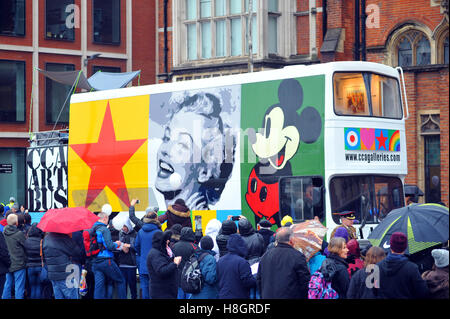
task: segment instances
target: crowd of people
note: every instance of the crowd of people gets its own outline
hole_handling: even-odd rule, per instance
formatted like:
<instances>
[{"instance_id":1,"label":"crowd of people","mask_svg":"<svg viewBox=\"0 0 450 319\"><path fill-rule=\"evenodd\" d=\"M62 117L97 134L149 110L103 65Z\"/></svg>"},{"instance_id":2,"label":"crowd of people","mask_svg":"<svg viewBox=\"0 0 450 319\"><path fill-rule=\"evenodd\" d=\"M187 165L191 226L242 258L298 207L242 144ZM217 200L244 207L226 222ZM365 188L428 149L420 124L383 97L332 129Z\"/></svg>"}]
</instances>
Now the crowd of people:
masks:
<instances>
[{"instance_id":1,"label":"crowd of people","mask_svg":"<svg viewBox=\"0 0 450 319\"><path fill-rule=\"evenodd\" d=\"M148 207L143 218L137 218L135 211L137 200L132 199L127 218L111 219L112 208L108 203L103 206L96 222L91 229L70 234L43 233L31 219L25 208L19 207L12 197L8 205L0 205L0 212L3 218L0 222L0 290L3 299L52 299L112 299L159 299L299 299L332 297L346 299L449 298L448 276L449 264L448 247L434 247L427 252L434 264L420 267L405 254L408 242L405 233L394 233L390 240L390 251L386 254L383 248L372 246L360 248L358 240L354 236L350 220L353 216L341 215L342 225L333 231L329 241L323 241L321 250L316 252L309 260L294 244L291 226L293 222L288 216L282 219L281 226L274 233L271 223L262 219L255 228L247 218L230 216L223 223L213 218L202 232L193 230L190 211L183 200L178 200L158 217L158 207ZM184 266L193 255L198 259L203 281L202 289L195 293L186 293L181 286ZM316 278L322 278L326 284L318 297Z\"/></svg>"}]
</instances>

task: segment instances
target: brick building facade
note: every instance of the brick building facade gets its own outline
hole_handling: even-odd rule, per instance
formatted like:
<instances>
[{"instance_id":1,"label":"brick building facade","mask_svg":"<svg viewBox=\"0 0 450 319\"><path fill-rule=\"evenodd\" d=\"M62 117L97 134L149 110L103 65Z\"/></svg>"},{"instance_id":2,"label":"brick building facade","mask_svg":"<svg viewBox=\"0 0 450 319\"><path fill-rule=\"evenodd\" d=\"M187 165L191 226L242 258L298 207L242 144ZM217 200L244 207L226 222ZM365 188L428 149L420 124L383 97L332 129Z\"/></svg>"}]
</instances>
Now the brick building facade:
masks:
<instances>
[{"instance_id":1,"label":"brick building facade","mask_svg":"<svg viewBox=\"0 0 450 319\"><path fill-rule=\"evenodd\" d=\"M64 129L68 127L69 102L59 114L70 88L45 78L37 69L59 71L82 70L87 78L99 70L110 72L126 72L140 70L140 85L156 83L156 21L157 9L155 1L109 0L1 0L0 8L0 164L12 165L12 171L0 172L0 202L6 202L11 194L21 203L25 203L25 157L26 149L29 145L29 132L38 132ZM134 80L134 85L138 85L138 80Z\"/></svg>"},{"instance_id":2,"label":"brick building facade","mask_svg":"<svg viewBox=\"0 0 450 319\"><path fill-rule=\"evenodd\" d=\"M404 71L409 109L409 116L406 122L408 155L408 173L405 183L418 185L426 194L419 201L441 201L449 205L449 187L448 182L449 156L449 124L448 4L448 0L388 0L252 0L213 0L209 1L191 0L183 1L159 0L158 21L159 54L158 73L159 81L177 81L248 72L252 67L254 71L277 68L293 64L309 64L333 61L362 60L386 64L394 67L401 65ZM252 41L253 56L248 55L248 38ZM253 14L252 24L248 23L250 3ZM246 39L247 29L251 31L251 35Z\"/></svg>"}]
</instances>

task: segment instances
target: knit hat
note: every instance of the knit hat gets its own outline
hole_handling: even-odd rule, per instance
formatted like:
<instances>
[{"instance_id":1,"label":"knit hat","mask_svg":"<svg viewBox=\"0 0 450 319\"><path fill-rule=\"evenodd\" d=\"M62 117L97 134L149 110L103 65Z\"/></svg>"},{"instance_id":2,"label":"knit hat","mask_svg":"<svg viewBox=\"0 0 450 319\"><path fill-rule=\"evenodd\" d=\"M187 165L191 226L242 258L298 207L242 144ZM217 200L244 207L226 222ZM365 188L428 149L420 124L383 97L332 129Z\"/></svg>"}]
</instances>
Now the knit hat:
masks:
<instances>
[{"instance_id":1,"label":"knit hat","mask_svg":"<svg viewBox=\"0 0 450 319\"><path fill-rule=\"evenodd\" d=\"M112 211L112 207L111 205L106 203L106 204L103 205L101 209L101 213L102 212L108 215L109 216L111 215Z\"/></svg>"},{"instance_id":2,"label":"knit hat","mask_svg":"<svg viewBox=\"0 0 450 319\"><path fill-rule=\"evenodd\" d=\"M203 237L202 238L200 241L200 248L204 250L212 250L214 246L214 243L211 237L207 235Z\"/></svg>"},{"instance_id":3,"label":"knit hat","mask_svg":"<svg viewBox=\"0 0 450 319\"><path fill-rule=\"evenodd\" d=\"M148 208L147 206L145 213L146 211L146 215L147 214L151 212L156 212L156 214L159 210L159 207L155 206L149 206Z\"/></svg>"},{"instance_id":4,"label":"knit hat","mask_svg":"<svg viewBox=\"0 0 450 319\"><path fill-rule=\"evenodd\" d=\"M444 249L435 249L431 251L431 253L434 259L436 267L440 268L447 267L449 264L449 251Z\"/></svg>"},{"instance_id":5,"label":"knit hat","mask_svg":"<svg viewBox=\"0 0 450 319\"><path fill-rule=\"evenodd\" d=\"M149 223L157 221L157 214L155 212L151 211L145 215L143 221L145 223Z\"/></svg>"},{"instance_id":6,"label":"knit hat","mask_svg":"<svg viewBox=\"0 0 450 319\"><path fill-rule=\"evenodd\" d=\"M390 242L390 246L391 250L395 253L401 253L405 251L408 245L408 241L407 237L404 233L400 232L395 232L391 235Z\"/></svg>"},{"instance_id":7,"label":"knit hat","mask_svg":"<svg viewBox=\"0 0 450 319\"><path fill-rule=\"evenodd\" d=\"M181 233L182 226L179 224L175 224L169 229L174 233L172 234L178 235L182 234Z\"/></svg>"},{"instance_id":8,"label":"knit hat","mask_svg":"<svg viewBox=\"0 0 450 319\"><path fill-rule=\"evenodd\" d=\"M259 222L259 225L262 227L271 228L272 226L272 225L269 221L265 220L263 220Z\"/></svg>"},{"instance_id":9,"label":"knit hat","mask_svg":"<svg viewBox=\"0 0 450 319\"><path fill-rule=\"evenodd\" d=\"M336 231L334 235L334 237L339 237L344 238L347 243L349 239L349 235L347 229L344 227L339 227Z\"/></svg>"}]
</instances>

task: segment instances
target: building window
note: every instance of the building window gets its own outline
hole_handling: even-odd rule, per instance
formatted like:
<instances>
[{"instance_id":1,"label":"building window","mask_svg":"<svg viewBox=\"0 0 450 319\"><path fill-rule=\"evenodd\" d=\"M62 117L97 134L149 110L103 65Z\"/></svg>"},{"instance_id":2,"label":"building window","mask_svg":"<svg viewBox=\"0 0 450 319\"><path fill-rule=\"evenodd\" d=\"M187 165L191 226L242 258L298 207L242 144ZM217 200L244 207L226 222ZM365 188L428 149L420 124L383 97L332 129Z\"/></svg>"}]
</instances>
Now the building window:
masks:
<instances>
[{"instance_id":1,"label":"building window","mask_svg":"<svg viewBox=\"0 0 450 319\"><path fill-rule=\"evenodd\" d=\"M0 122L25 122L25 62L19 61L0 60Z\"/></svg>"},{"instance_id":2,"label":"building window","mask_svg":"<svg viewBox=\"0 0 450 319\"><path fill-rule=\"evenodd\" d=\"M25 172L26 166L26 148L0 148L0 163L3 168L0 174L1 178L0 196L3 202L7 200L12 196L15 197L17 203L25 205L26 193L26 176Z\"/></svg>"},{"instance_id":3,"label":"building window","mask_svg":"<svg viewBox=\"0 0 450 319\"><path fill-rule=\"evenodd\" d=\"M93 0L93 33L94 43L105 44L109 44L120 45L120 31L121 27L120 10L120 0Z\"/></svg>"},{"instance_id":4,"label":"building window","mask_svg":"<svg viewBox=\"0 0 450 319\"><path fill-rule=\"evenodd\" d=\"M70 8L74 6L74 0L61 0L57 1L51 0L47 0L45 9L46 11L46 31L45 35L46 39L64 40L73 41L75 38L75 29L71 25L68 20L72 21L69 16L74 10Z\"/></svg>"},{"instance_id":5,"label":"building window","mask_svg":"<svg viewBox=\"0 0 450 319\"><path fill-rule=\"evenodd\" d=\"M431 53L430 42L426 35L419 31L415 30L411 30L406 32L401 36L399 38L397 48L398 65L403 67L407 66L420 65L427 65L431 63Z\"/></svg>"},{"instance_id":6,"label":"building window","mask_svg":"<svg viewBox=\"0 0 450 319\"><path fill-rule=\"evenodd\" d=\"M98 66L94 65L92 68L92 74L94 74L98 72L98 71L105 72L115 73L119 73L121 72L121 68L120 67L108 66Z\"/></svg>"},{"instance_id":7,"label":"building window","mask_svg":"<svg viewBox=\"0 0 450 319\"><path fill-rule=\"evenodd\" d=\"M48 124L61 123L69 123L69 101L68 97L71 92L71 86L62 84L54 81L46 77L46 121ZM72 64L68 64L46 63L46 71L74 71L76 67Z\"/></svg>"},{"instance_id":8,"label":"building window","mask_svg":"<svg viewBox=\"0 0 450 319\"><path fill-rule=\"evenodd\" d=\"M425 202L429 202L436 203L441 201L441 195L440 180L441 176L440 153L440 118L439 114L426 114L421 116L421 134L424 139L424 148L425 192Z\"/></svg>"},{"instance_id":9,"label":"building window","mask_svg":"<svg viewBox=\"0 0 450 319\"><path fill-rule=\"evenodd\" d=\"M443 56L444 56L443 60L444 64L449 64L449 37L448 34L444 41L443 46Z\"/></svg>"},{"instance_id":10,"label":"building window","mask_svg":"<svg viewBox=\"0 0 450 319\"><path fill-rule=\"evenodd\" d=\"M278 19L281 15L279 11L278 4L279 0L269 0L268 23L268 52L271 54L277 54L278 52L278 43L277 45L278 37L277 38L278 31Z\"/></svg>"},{"instance_id":11,"label":"building window","mask_svg":"<svg viewBox=\"0 0 450 319\"><path fill-rule=\"evenodd\" d=\"M25 36L25 0L0 0L0 35L21 36Z\"/></svg>"},{"instance_id":12,"label":"building window","mask_svg":"<svg viewBox=\"0 0 450 319\"><path fill-rule=\"evenodd\" d=\"M186 54L187 60L194 60L230 56L241 56L248 51L248 41L246 37L246 31L249 26L248 20L249 0L185 0L185 16L183 20L186 40ZM256 53L258 48L257 19L258 1L252 0L252 19L251 23L252 35L252 52Z\"/></svg>"}]
</instances>

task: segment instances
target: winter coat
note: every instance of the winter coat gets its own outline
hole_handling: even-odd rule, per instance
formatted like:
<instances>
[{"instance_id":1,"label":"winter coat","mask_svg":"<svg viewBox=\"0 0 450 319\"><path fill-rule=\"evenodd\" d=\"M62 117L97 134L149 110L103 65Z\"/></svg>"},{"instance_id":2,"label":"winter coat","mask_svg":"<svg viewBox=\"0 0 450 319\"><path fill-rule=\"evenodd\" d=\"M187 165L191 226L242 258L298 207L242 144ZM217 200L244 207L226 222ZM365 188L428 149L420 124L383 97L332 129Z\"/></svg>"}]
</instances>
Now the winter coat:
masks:
<instances>
[{"instance_id":1,"label":"winter coat","mask_svg":"<svg viewBox=\"0 0 450 319\"><path fill-rule=\"evenodd\" d=\"M45 237L43 243L43 253L47 267L49 280L59 281L66 280L67 276L73 272L66 267L73 263L73 258L81 259L81 256L84 252L84 248L79 247L73 239L66 234L54 233L48 233Z\"/></svg>"},{"instance_id":2,"label":"winter coat","mask_svg":"<svg viewBox=\"0 0 450 319\"><path fill-rule=\"evenodd\" d=\"M192 294L191 299L218 299L217 274L216 270L217 266L216 261L214 257L216 253L210 250L204 250L200 249L194 253L198 259L203 253L208 253L201 261L199 265L203 279L204 279L204 285L201 290L198 294Z\"/></svg>"},{"instance_id":3,"label":"winter coat","mask_svg":"<svg viewBox=\"0 0 450 319\"><path fill-rule=\"evenodd\" d=\"M245 256L247 256L247 247L245 242L239 234L233 234L229 237L227 245L228 253L224 256L220 258L217 264L217 273L219 284L219 299L249 299L250 295L250 289L256 286L256 281L251 272L250 266L247 260L245 260Z\"/></svg>"},{"instance_id":4,"label":"winter coat","mask_svg":"<svg viewBox=\"0 0 450 319\"><path fill-rule=\"evenodd\" d=\"M308 268L306 259L303 254L286 243L278 243L278 245L264 254L259 263L257 279L261 294L261 298L266 299L306 299L308 292L308 285L310 278L310 272Z\"/></svg>"},{"instance_id":5,"label":"winter coat","mask_svg":"<svg viewBox=\"0 0 450 319\"><path fill-rule=\"evenodd\" d=\"M346 299L346 296L350 280L347 268L348 268L348 263L342 258L336 254L330 252L329 255L323 262L320 271L324 277L327 282L331 282L331 286L339 295L339 299Z\"/></svg>"},{"instance_id":6,"label":"winter coat","mask_svg":"<svg viewBox=\"0 0 450 319\"><path fill-rule=\"evenodd\" d=\"M430 294L431 299L449 299L449 267L439 268L433 265L433 270L427 271L422 274L422 278L425 280L428 287Z\"/></svg>"},{"instance_id":7,"label":"winter coat","mask_svg":"<svg viewBox=\"0 0 450 319\"><path fill-rule=\"evenodd\" d=\"M28 237L25 241L25 248L27 255L27 267L38 267L42 266L42 262L40 254L42 235L43 233L37 227L33 226L28 233Z\"/></svg>"},{"instance_id":8,"label":"winter coat","mask_svg":"<svg viewBox=\"0 0 450 319\"><path fill-rule=\"evenodd\" d=\"M267 247L270 243L272 236L276 233L269 229L262 228L257 232L263 237L264 241L264 252L267 248Z\"/></svg>"},{"instance_id":9,"label":"winter coat","mask_svg":"<svg viewBox=\"0 0 450 319\"><path fill-rule=\"evenodd\" d=\"M231 220L225 220L222 224L222 226L216 238L216 241L219 249L219 253L220 257L224 256L228 252L227 247L227 243L230 235L235 234L237 231L237 227L235 222Z\"/></svg>"},{"instance_id":10,"label":"winter coat","mask_svg":"<svg viewBox=\"0 0 450 319\"><path fill-rule=\"evenodd\" d=\"M178 268L178 282L180 283L183 268L186 263L194 252L199 250L198 245L194 243L195 239L195 234L192 229L193 228L185 227L181 229L180 240L174 245L172 249L174 256L182 256L181 262Z\"/></svg>"},{"instance_id":11,"label":"winter coat","mask_svg":"<svg viewBox=\"0 0 450 319\"><path fill-rule=\"evenodd\" d=\"M139 231L135 239L134 244L134 248L136 252L137 256L137 261L138 269L140 274L149 274L147 267L147 257L152 247L152 241L153 237L156 232L161 232L159 223L145 223Z\"/></svg>"},{"instance_id":12,"label":"winter coat","mask_svg":"<svg viewBox=\"0 0 450 319\"><path fill-rule=\"evenodd\" d=\"M100 260L108 258L114 258L113 252L119 247L111 238L111 232L103 222L96 221L93 226L96 230L97 242L100 247L102 247L97 255L94 260L100 261Z\"/></svg>"},{"instance_id":13,"label":"winter coat","mask_svg":"<svg viewBox=\"0 0 450 319\"><path fill-rule=\"evenodd\" d=\"M209 236L212 238L214 245L213 249L212 249L215 253L215 258L217 262L220 256L219 253L219 248L217 244L216 238L218 235L220 231L222 224L219 220L215 219L211 219L208 223L205 229L205 236Z\"/></svg>"},{"instance_id":14,"label":"winter coat","mask_svg":"<svg viewBox=\"0 0 450 319\"><path fill-rule=\"evenodd\" d=\"M8 272L11 264L11 262L7 245L4 236L2 232L0 232L0 275L2 275Z\"/></svg>"},{"instance_id":15,"label":"winter coat","mask_svg":"<svg viewBox=\"0 0 450 319\"><path fill-rule=\"evenodd\" d=\"M379 298L396 299L417 299L426 298L429 292L425 281L421 277L417 265L409 261L407 256L389 253L386 258L378 263L380 274L380 287L378 295Z\"/></svg>"},{"instance_id":16,"label":"winter coat","mask_svg":"<svg viewBox=\"0 0 450 319\"><path fill-rule=\"evenodd\" d=\"M365 268L361 268L352 275L347 293L347 299L377 299L378 290L374 287L368 288L366 282L367 276L373 272L369 269Z\"/></svg>"},{"instance_id":17,"label":"winter coat","mask_svg":"<svg viewBox=\"0 0 450 319\"><path fill-rule=\"evenodd\" d=\"M256 232L249 220L243 217L238 223L239 227L239 233L242 237L246 244L248 249L248 254L246 258L251 265L257 260L263 255L265 250L264 243L264 238L260 234Z\"/></svg>"},{"instance_id":18,"label":"winter coat","mask_svg":"<svg viewBox=\"0 0 450 319\"><path fill-rule=\"evenodd\" d=\"M119 262L119 266L131 267L135 267L137 266L136 259L136 252L134 244L137 236L137 234L132 227L128 227L129 230L126 234L122 229L119 233L119 240L123 243L130 244L130 248L127 254L123 251L120 251L119 254L118 258Z\"/></svg>"},{"instance_id":19,"label":"winter coat","mask_svg":"<svg viewBox=\"0 0 450 319\"><path fill-rule=\"evenodd\" d=\"M152 247L146 259L147 266L149 277L151 278L150 285L150 294L152 299L176 299L178 291L177 276L177 266L173 261L172 257L168 255L165 244L167 239L169 241L168 233L156 231L152 239Z\"/></svg>"},{"instance_id":20,"label":"winter coat","mask_svg":"<svg viewBox=\"0 0 450 319\"><path fill-rule=\"evenodd\" d=\"M25 247L25 241L26 239L24 233L15 226L7 225L4 229L3 233L9 253L11 263L9 268L9 272L14 272L26 268L27 257Z\"/></svg>"},{"instance_id":21,"label":"winter coat","mask_svg":"<svg viewBox=\"0 0 450 319\"><path fill-rule=\"evenodd\" d=\"M169 229L175 224L179 224L183 227L192 227L191 217L191 213L188 207L184 205L174 204L169 206L166 212L158 217L159 222L162 224L167 221L167 229Z\"/></svg>"}]
</instances>

